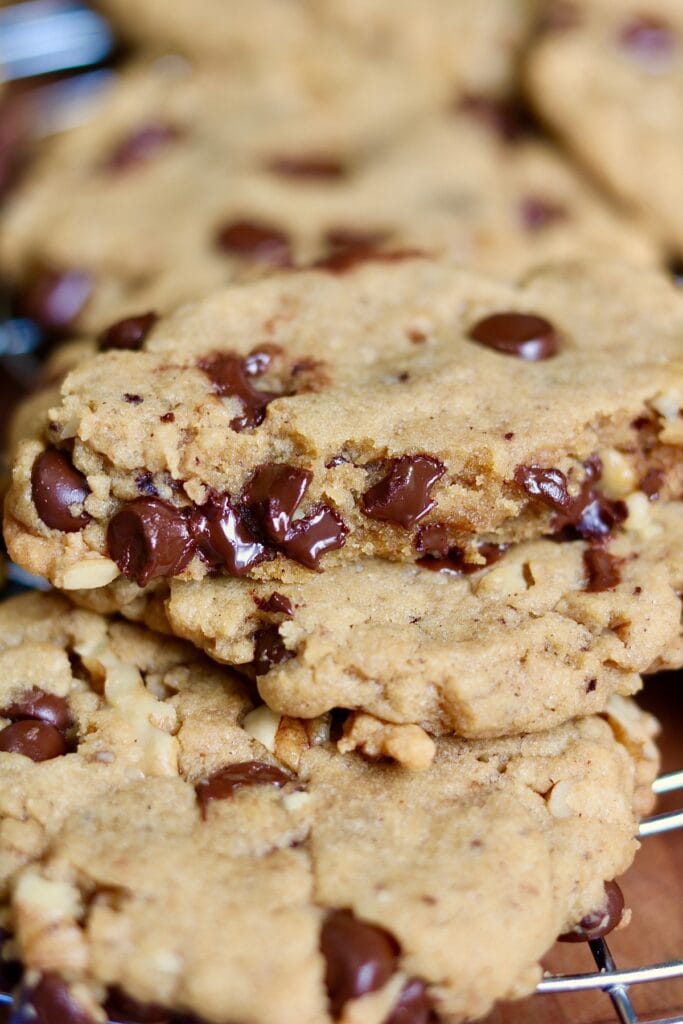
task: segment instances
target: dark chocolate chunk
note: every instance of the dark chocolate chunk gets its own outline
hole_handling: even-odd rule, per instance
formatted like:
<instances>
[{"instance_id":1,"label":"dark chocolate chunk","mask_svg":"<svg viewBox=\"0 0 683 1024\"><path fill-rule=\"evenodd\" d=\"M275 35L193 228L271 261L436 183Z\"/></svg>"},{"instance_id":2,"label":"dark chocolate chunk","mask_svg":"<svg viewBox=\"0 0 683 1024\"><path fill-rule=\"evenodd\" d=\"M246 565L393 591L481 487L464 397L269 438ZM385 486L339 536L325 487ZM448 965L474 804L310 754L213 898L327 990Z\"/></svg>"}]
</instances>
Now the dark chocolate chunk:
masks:
<instances>
[{"instance_id":1,"label":"dark chocolate chunk","mask_svg":"<svg viewBox=\"0 0 683 1024\"><path fill-rule=\"evenodd\" d=\"M66 983L56 974L49 972L44 974L35 986L29 990L26 996L26 1008L29 1012L25 1015L32 1020L33 1024L93 1024L93 1020L73 997Z\"/></svg>"},{"instance_id":2,"label":"dark chocolate chunk","mask_svg":"<svg viewBox=\"0 0 683 1024\"><path fill-rule=\"evenodd\" d=\"M243 501L251 509L270 539L276 543L282 543L286 538L291 525L293 515L299 506L310 485L313 476L309 471L281 463L270 463L257 468L243 494Z\"/></svg>"},{"instance_id":3,"label":"dark chocolate chunk","mask_svg":"<svg viewBox=\"0 0 683 1024\"><path fill-rule=\"evenodd\" d=\"M585 590L589 592L604 592L612 589L619 583L621 578L619 568L620 561L613 556L603 548L593 546L586 549L583 556L587 579Z\"/></svg>"},{"instance_id":4,"label":"dark chocolate chunk","mask_svg":"<svg viewBox=\"0 0 683 1024\"><path fill-rule=\"evenodd\" d=\"M380 989L390 979L397 969L399 946L393 936L381 927L359 919L349 910L332 910L326 916L321 933L321 950L326 963L325 980L331 1011L334 1018L338 1018L347 1002Z\"/></svg>"},{"instance_id":5,"label":"dark chocolate chunk","mask_svg":"<svg viewBox=\"0 0 683 1024\"><path fill-rule=\"evenodd\" d=\"M230 425L233 430L238 431L258 426L263 422L268 404L278 396L274 393L255 389L250 378L264 371L268 364L261 361L260 368L253 356L244 358L230 353L223 353L202 361L199 366L207 374L214 385L216 393L222 397L236 397L242 405L242 414L231 421Z\"/></svg>"},{"instance_id":6,"label":"dark chocolate chunk","mask_svg":"<svg viewBox=\"0 0 683 1024\"><path fill-rule=\"evenodd\" d=\"M136 129L118 143L104 161L103 168L107 171L112 173L125 171L144 163L155 157L172 143L178 140L181 134L177 128L172 125L161 122L157 122L144 125Z\"/></svg>"},{"instance_id":7,"label":"dark chocolate chunk","mask_svg":"<svg viewBox=\"0 0 683 1024\"><path fill-rule=\"evenodd\" d=\"M339 549L345 545L348 529L338 512L323 504L313 507L305 516L298 520L288 529L284 539L279 545L280 549L289 557L310 569L318 569L320 560L328 551Z\"/></svg>"},{"instance_id":8,"label":"dark chocolate chunk","mask_svg":"<svg viewBox=\"0 0 683 1024\"><path fill-rule=\"evenodd\" d=\"M563 472L554 468L546 468L538 466L528 466L520 465L515 469L514 480L525 490L529 497L540 501L555 510L564 510L570 505L571 499L567 487L567 478Z\"/></svg>"},{"instance_id":9,"label":"dark chocolate chunk","mask_svg":"<svg viewBox=\"0 0 683 1024\"><path fill-rule=\"evenodd\" d=\"M187 513L158 498L139 498L131 502L113 517L108 526L107 539L109 554L125 577L144 586L157 577L172 577L182 572L194 555L194 546Z\"/></svg>"},{"instance_id":10,"label":"dark chocolate chunk","mask_svg":"<svg viewBox=\"0 0 683 1024\"><path fill-rule=\"evenodd\" d=\"M458 546L444 547L445 539L438 533L427 533L430 528L424 527L425 535L420 530L416 538L416 546L418 551L423 550L428 553L417 560L416 564L431 571L447 573L454 575L469 575L477 572L497 562L507 549L506 544L482 543L478 544L478 553L484 559L484 563L475 563L466 560L464 550ZM437 547L429 546L437 543Z\"/></svg>"},{"instance_id":11,"label":"dark chocolate chunk","mask_svg":"<svg viewBox=\"0 0 683 1024\"><path fill-rule=\"evenodd\" d=\"M608 934L617 927L622 918L624 910L624 899L622 891L616 882L610 881L605 883L605 901L603 905L584 917L573 930L560 936L558 941L569 942L577 942L594 940Z\"/></svg>"},{"instance_id":12,"label":"dark chocolate chunk","mask_svg":"<svg viewBox=\"0 0 683 1024\"><path fill-rule=\"evenodd\" d=\"M472 326L469 331L469 337L483 345L501 353L519 358L526 361L539 361L547 359L557 354L559 347L559 339L555 329L549 321L537 315L514 312L504 312L485 317Z\"/></svg>"},{"instance_id":13,"label":"dark chocolate chunk","mask_svg":"<svg viewBox=\"0 0 683 1024\"><path fill-rule=\"evenodd\" d=\"M268 550L255 535L246 520L243 511L233 505L228 495L213 496L203 505L195 509L192 515L191 528L198 550L204 559L213 567L223 569L233 576L241 576L270 556Z\"/></svg>"},{"instance_id":14,"label":"dark chocolate chunk","mask_svg":"<svg viewBox=\"0 0 683 1024\"><path fill-rule=\"evenodd\" d=\"M436 1019L424 980L414 978L406 982L398 1000L384 1024L430 1024Z\"/></svg>"},{"instance_id":15,"label":"dark chocolate chunk","mask_svg":"<svg viewBox=\"0 0 683 1024\"><path fill-rule=\"evenodd\" d=\"M140 349L150 331L159 318L153 311L144 314L128 317L112 324L99 335L98 342L100 351L115 350L130 350L135 351Z\"/></svg>"},{"instance_id":16,"label":"dark chocolate chunk","mask_svg":"<svg viewBox=\"0 0 683 1024\"><path fill-rule=\"evenodd\" d=\"M208 778L201 781L194 787L201 810L202 816L206 817L208 804L213 800L222 800L231 798L240 788L255 786L270 785L280 788L293 780L278 767L260 761L249 761L230 765L217 771Z\"/></svg>"},{"instance_id":17,"label":"dark chocolate chunk","mask_svg":"<svg viewBox=\"0 0 683 1024\"><path fill-rule=\"evenodd\" d=\"M34 320L47 331L62 332L72 328L90 296L94 285L93 279L87 272L76 269L59 271L43 271L36 274L23 290L19 300L21 312Z\"/></svg>"},{"instance_id":18,"label":"dark chocolate chunk","mask_svg":"<svg viewBox=\"0 0 683 1024\"><path fill-rule=\"evenodd\" d=\"M0 731L0 751L11 753L21 754L36 762L41 762L64 755L67 751L66 741L61 731L54 726L43 721L32 719L25 719L11 723Z\"/></svg>"},{"instance_id":19,"label":"dark chocolate chunk","mask_svg":"<svg viewBox=\"0 0 683 1024\"><path fill-rule=\"evenodd\" d=\"M271 614L283 614L288 618L292 618L294 614L294 607L291 600L287 596L277 592L273 592L268 598L257 598L256 603L259 609L264 612Z\"/></svg>"},{"instance_id":20,"label":"dark chocolate chunk","mask_svg":"<svg viewBox=\"0 0 683 1024\"><path fill-rule=\"evenodd\" d=\"M437 458L425 455L406 455L392 460L387 474L365 492L362 501L362 511L369 517L377 520L395 523L405 528L411 528L421 520L437 503L430 498L431 487L444 475L445 467Z\"/></svg>"},{"instance_id":21,"label":"dark chocolate chunk","mask_svg":"<svg viewBox=\"0 0 683 1024\"><path fill-rule=\"evenodd\" d=\"M228 254L250 260L254 262L273 266L288 267L293 264L290 241L286 233L270 225L243 220L228 223L220 228L217 237L217 244L220 249Z\"/></svg>"},{"instance_id":22,"label":"dark chocolate chunk","mask_svg":"<svg viewBox=\"0 0 683 1024\"><path fill-rule=\"evenodd\" d=\"M66 699L34 687L24 693L10 704L0 710L0 716L15 721L30 719L38 720L53 726L63 733L72 723L72 716Z\"/></svg>"},{"instance_id":23,"label":"dark chocolate chunk","mask_svg":"<svg viewBox=\"0 0 683 1024\"><path fill-rule=\"evenodd\" d=\"M37 456L32 468L31 480L32 488L32 498L39 517L49 528L68 533L80 531L91 519L86 511L74 512L74 508L81 507L90 493L85 476L75 468L68 454L58 449L48 448Z\"/></svg>"},{"instance_id":24,"label":"dark chocolate chunk","mask_svg":"<svg viewBox=\"0 0 683 1024\"><path fill-rule=\"evenodd\" d=\"M256 634L255 641L254 659L252 666L256 675L266 675L274 665L282 664L296 656L295 652L287 649L281 637L277 625L272 625Z\"/></svg>"}]
</instances>

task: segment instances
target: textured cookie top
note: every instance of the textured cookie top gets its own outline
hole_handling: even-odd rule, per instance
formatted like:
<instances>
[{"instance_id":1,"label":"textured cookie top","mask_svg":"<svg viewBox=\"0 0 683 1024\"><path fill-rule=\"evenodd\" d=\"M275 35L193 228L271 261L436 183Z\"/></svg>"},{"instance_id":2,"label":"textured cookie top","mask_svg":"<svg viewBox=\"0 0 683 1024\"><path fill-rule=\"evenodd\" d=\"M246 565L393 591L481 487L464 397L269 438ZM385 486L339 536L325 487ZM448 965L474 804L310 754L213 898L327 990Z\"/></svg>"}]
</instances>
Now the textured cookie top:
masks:
<instances>
[{"instance_id":1,"label":"textured cookie top","mask_svg":"<svg viewBox=\"0 0 683 1024\"><path fill-rule=\"evenodd\" d=\"M647 788L656 767L651 720L626 701L615 704L606 719L590 718L533 737L474 743L440 739L434 766L420 774L338 753L329 741L329 719L307 726L290 719L274 726L262 708L255 709L245 684L180 645L127 625L72 610L58 597L31 594L0 607L0 795L2 867L16 949L28 967L47 973L33 998L42 1006L63 995L62 977L86 1019L121 1003L122 995L216 1021L281 1024L339 1019L381 1024L408 998L450 1020L484 1013L494 998L522 994L538 979L537 960L558 934L604 903L603 883L628 867L636 847L634 806L648 808Z\"/></svg>"},{"instance_id":2,"label":"textured cookie top","mask_svg":"<svg viewBox=\"0 0 683 1024\"><path fill-rule=\"evenodd\" d=\"M265 70L272 61L301 62L327 44L340 51L398 65L409 82L428 84L437 99L449 98L458 91L480 91L497 94L509 90L519 50L529 33L539 0L519 0L512 5L506 0L424 0L417 4L409 0L373 0L338 3L322 0L283 3L277 0L183 0L170 7L161 0L99 0L98 4L127 37L158 48L169 47L204 62L229 63L242 71Z\"/></svg>"},{"instance_id":3,"label":"textured cookie top","mask_svg":"<svg viewBox=\"0 0 683 1024\"><path fill-rule=\"evenodd\" d=\"M680 493L681 396L683 392L683 298L663 277L614 266L559 266L533 276L521 287L506 286L423 259L393 257L300 273L224 290L157 323L133 324L144 351L106 351L69 374L42 435L20 446L6 513L5 535L15 561L70 590L106 585L120 572L143 585L158 577L202 578L209 571L274 578L372 554L393 560L412 561L435 546L430 530L441 528L439 546L464 546L469 562L479 561L474 542L505 542L568 530L589 539L604 538L629 512L601 483L604 458L621 465L627 489Z\"/></svg>"},{"instance_id":4,"label":"textured cookie top","mask_svg":"<svg viewBox=\"0 0 683 1024\"><path fill-rule=\"evenodd\" d=\"M619 198L648 217L662 237L678 250L683 249L683 218L678 197L678 186L683 170L683 8L678 0L652 0L642 4L636 0L572 0L549 6L546 28L528 57L529 92L539 112Z\"/></svg>"},{"instance_id":5,"label":"textured cookie top","mask_svg":"<svg viewBox=\"0 0 683 1024\"><path fill-rule=\"evenodd\" d=\"M256 81L226 73L195 73L166 61L127 73L116 83L88 122L50 145L0 218L0 267L22 293L25 308L48 327L98 331L126 315L166 311L233 280L261 276L283 266L301 266L368 245L386 249L417 247L510 279L530 266L558 257L619 256L638 265L655 261L654 246L627 219L620 217L545 143L522 136L510 110L478 97L467 97L440 116L416 118L428 106L424 91L404 72L322 53L299 66L272 66Z\"/></svg>"}]
</instances>

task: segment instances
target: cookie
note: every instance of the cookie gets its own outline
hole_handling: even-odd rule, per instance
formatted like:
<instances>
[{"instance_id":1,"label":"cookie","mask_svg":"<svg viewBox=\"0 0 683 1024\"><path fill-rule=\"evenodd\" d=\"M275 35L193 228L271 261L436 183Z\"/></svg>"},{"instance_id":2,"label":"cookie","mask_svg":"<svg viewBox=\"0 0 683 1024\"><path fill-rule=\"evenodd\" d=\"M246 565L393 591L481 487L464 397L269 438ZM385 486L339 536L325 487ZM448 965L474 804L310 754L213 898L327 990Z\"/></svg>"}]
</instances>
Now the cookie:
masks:
<instances>
[{"instance_id":1,"label":"cookie","mask_svg":"<svg viewBox=\"0 0 683 1024\"><path fill-rule=\"evenodd\" d=\"M544 32L529 55L527 73L531 98L540 114L583 162L624 204L649 219L661 238L677 252L683 251L683 222L677 188L683 169L683 147L680 143L680 124L683 117L683 10L678 2L658 0L644 4L626 0L573 0L551 5Z\"/></svg>"},{"instance_id":2,"label":"cookie","mask_svg":"<svg viewBox=\"0 0 683 1024\"><path fill-rule=\"evenodd\" d=\"M683 666L679 595L683 588L683 506L680 502L647 506L647 501L631 501L632 514L606 547L575 541L541 540L517 544L505 551L489 546L485 551L488 567L467 566L456 551L445 557L425 557L414 567L369 559L277 582L217 578L191 582L173 580L143 590L123 579L102 590L75 592L75 600L99 611L116 612L188 639L212 657L256 678L261 697L276 713L311 718L339 707L355 711L344 727L347 746L400 745L399 759L417 769L428 763L434 749L415 726L432 734L452 733L471 738L514 734L549 728L573 717L602 711L612 693L632 694L640 688L640 673Z\"/></svg>"},{"instance_id":3,"label":"cookie","mask_svg":"<svg viewBox=\"0 0 683 1024\"><path fill-rule=\"evenodd\" d=\"M247 685L179 643L160 639L135 627L71 609L59 597L31 594L0 607L2 721L0 763L1 861L15 951L28 969L29 1001L42 1019L58 1001L67 1005L66 1020L94 1020L128 1011L125 1019L164 1019L170 1010L210 1021L293 1022L417 1020L458 1020L484 1013L494 999L528 993L540 976L538 959L553 940L599 909L603 929L618 922L622 908L602 886L628 867L636 849L636 815L649 809L656 762L652 720L626 701L617 702L606 717L586 718L536 736L475 743L442 738L433 767L421 774L339 753L329 739L329 719L312 727L291 719L274 732L265 726Z\"/></svg>"},{"instance_id":4,"label":"cookie","mask_svg":"<svg viewBox=\"0 0 683 1024\"><path fill-rule=\"evenodd\" d=\"M171 10L160 0L99 0L99 5L125 37L152 47L173 49L203 63L228 64L242 70L264 69L272 61L301 62L327 42L344 53L360 54L374 62L390 62L403 69L406 79L417 84L428 83L436 98L449 98L461 90L500 94L508 91L512 83L518 54L529 33L539 4L537 0L520 0L513 5L503 0L423 0L419 4L386 0L338 4L324 0L309 0L291 5L274 0L258 0L254 3L243 0L202 0L196 4L178 3Z\"/></svg>"},{"instance_id":5,"label":"cookie","mask_svg":"<svg viewBox=\"0 0 683 1024\"><path fill-rule=\"evenodd\" d=\"M164 578L201 579L212 572L274 580L371 556L412 563L427 553L461 547L466 562L481 565L480 543L499 544L562 533L603 540L630 512L624 498L655 491L662 499L681 493L683 297L665 278L619 265L556 266L514 287L458 271L426 258L367 253L352 266L328 266L227 289L156 322L154 317L126 321L103 340L108 349L70 373L47 423L19 447L5 513L5 538L14 560L63 589L89 589L111 583L120 573L141 585ZM131 330L143 351L121 350Z\"/></svg>"},{"instance_id":6,"label":"cookie","mask_svg":"<svg viewBox=\"0 0 683 1024\"><path fill-rule=\"evenodd\" d=\"M101 331L122 317L169 310L226 283L320 260L372 245L383 249L416 248L507 278L554 258L619 255L637 265L656 262L658 250L637 225L617 215L547 143L522 136L505 108L480 98L468 97L443 116L424 116L425 98L405 72L390 74L381 66L347 64L320 54L320 66L275 67L257 81L226 74L190 72L164 62L124 74L90 121L52 144L0 218L0 269L19 292L21 306L50 330Z\"/></svg>"}]
</instances>

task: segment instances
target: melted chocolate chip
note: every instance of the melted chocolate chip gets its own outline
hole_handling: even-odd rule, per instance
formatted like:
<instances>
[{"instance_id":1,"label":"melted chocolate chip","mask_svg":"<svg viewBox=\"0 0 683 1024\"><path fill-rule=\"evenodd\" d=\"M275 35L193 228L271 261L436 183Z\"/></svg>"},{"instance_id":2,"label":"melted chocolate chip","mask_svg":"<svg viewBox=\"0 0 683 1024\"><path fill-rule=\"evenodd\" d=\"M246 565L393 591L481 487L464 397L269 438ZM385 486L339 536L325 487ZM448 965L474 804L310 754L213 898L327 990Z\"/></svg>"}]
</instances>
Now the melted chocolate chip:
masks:
<instances>
[{"instance_id":1,"label":"melted chocolate chip","mask_svg":"<svg viewBox=\"0 0 683 1024\"><path fill-rule=\"evenodd\" d=\"M392 977L397 967L399 948L395 939L384 929L356 918L350 910L333 910L326 916L321 933L321 951L326 963L325 980L332 1016L338 1018L348 1001L378 990Z\"/></svg>"},{"instance_id":2,"label":"melted chocolate chip","mask_svg":"<svg viewBox=\"0 0 683 1024\"><path fill-rule=\"evenodd\" d=\"M278 545L286 555L308 568L317 569L322 556L332 550L339 549L345 545L348 529L340 515L333 509L321 504L315 506L303 517L295 522L287 532L284 540Z\"/></svg>"},{"instance_id":3,"label":"melted chocolate chip","mask_svg":"<svg viewBox=\"0 0 683 1024\"><path fill-rule=\"evenodd\" d=\"M274 665L282 664L295 657L295 652L287 649L279 633L278 627L273 625L256 634L255 643L254 660L252 664L256 676L267 674Z\"/></svg>"},{"instance_id":4,"label":"melted chocolate chip","mask_svg":"<svg viewBox=\"0 0 683 1024\"><path fill-rule=\"evenodd\" d=\"M483 345L496 351L528 361L539 361L547 359L557 354L559 347L559 339L554 327L547 319L536 315L513 312L505 312L485 317L470 328L469 337Z\"/></svg>"},{"instance_id":5,"label":"melted chocolate chip","mask_svg":"<svg viewBox=\"0 0 683 1024\"><path fill-rule=\"evenodd\" d=\"M621 921L624 909L624 899L622 891L615 881L605 882L605 904L593 912L585 916L573 930L560 936L558 941L569 942L578 942L594 940L611 932Z\"/></svg>"},{"instance_id":6,"label":"melted chocolate chip","mask_svg":"<svg viewBox=\"0 0 683 1024\"><path fill-rule=\"evenodd\" d=\"M583 557L587 580L585 588L586 592L603 592L613 589L620 581L619 561L602 547L589 547L584 553Z\"/></svg>"},{"instance_id":7,"label":"melted chocolate chip","mask_svg":"<svg viewBox=\"0 0 683 1024\"><path fill-rule=\"evenodd\" d=\"M561 513L556 516L553 522L554 529L570 537L578 536L587 540L599 540L608 536L614 528L626 519L628 512L625 502L608 499L605 495L594 489L588 479L584 483L580 492Z\"/></svg>"},{"instance_id":8,"label":"melted chocolate chip","mask_svg":"<svg viewBox=\"0 0 683 1024\"><path fill-rule=\"evenodd\" d=\"M74 467L67 453L51 447L42 452L36 459L33 465L31 474L32 498L39 517L50 528L66 533L79 532L90 520L90 516L84 511L74 513L73 509L81 506L90 493L85 476Z\"/></svg>"},{"instance_id":9,"label":"melted chocolate chip","mask_svg":"<svg viewBox=\"0 0 683 1024\"><path fill-rule=\"evenodd\" d=\"M554 468L545 468L537 466L528 466L520 465L515 469L514 480L525 490L529 497L540 501L555 510L562 510L567 508L571 501L567 486L567 478L563 472Z\"/></svg>"},{"instance_id":10,"label":"melted chocolate chip","mask_svg":"<svg viewBox=\"0 0 683 1024\"><path fill-rule=\"evenodd\" d=\"M640 482L639 487L652 502L658 499L665 480L665 475L663 469L654 468L647 471Z\"/></svg>"},{"instance_id":11,"label":"melted chocolate chip","mask_svg":"<svg viewBox=\"0 0 683 1024\"><path fill-rule=\"evenodd\" d=\"M124 1024L160 1024L171 1019L171 1013L163 1007L153 1004L143 1004L125 994L120 988L114 988L110 992L104 1006L108 1021L115 1021Z\"/></svg>"},{"instance_id":12,"label":"melted chocolate chip","mask_svg":"<svg viewBox=\"0 0 683 1024\"><path fill-rule=\"evenodd\" d=\"M130 317L118 321L111 325L100 334L98 341L100 351L115 350L139 350L150 331L158 319L157 313L150 312Z\"/></svg>"},{"instance_id":13,"label":"melted chocolate chip","mask_svg":"<svg viewBox=\"0 0 683 1024\"><path fill-rule=\"evenodd\" d=\"M230 765L216 772L207 779L201 781L196 785L195 790L201 810L202 816L206 817L208 804L213 800L222 800L231 798L239 789L252 786L271 785L279 788L292 781L290 776L275 766L260 761L249 761Z\"/></svg>"},{"instance_id":14,"label":"melted chocolate chip","mask_svg":"<svg viewBox=\"0 0 683 1024\"><path fill-rule=\"evenodd\" d=\"M158 498L140 498L131 502L112 518L107 529L107 541L109 553L125 577L143 587L157 577L172 577L183 571L194 554L193 543L186 512Z\"/></svg>"},{"instance_id":15,"label":"melted chocolate chip","mask_svg":"<svg viewBox=\"0 0 683 1024\"><path fill-rule=\"evenodd\" d=\"M347 168L342 161L333 157L312 154L314 155L290 156L286 155L275 157L268 162L268 169L274 174L284 177L305 180L339 180L347 174Z\"/></svg>"},{"instance_id":16,"label":"melted chocolate chip","mask_svg":"<svg viewBox=\"0 0 683 1024\"><path fill-rule=\"evenodd\" d=\"M228 495L213 496L209 501L195 510L192 516L192 533L199 551L204 559L213 567L223 569L233 576L242 576L256 565L264 561L270 555L267 549L257 538L246 521L243 512L232 504Z\"/></svg>"},{"instance_id":17,"label":"melted chocolate chip","mask_svg":"<svg viewBox=\"0 0 683 1024\"><path fill-rule=\"evenodd\" d=\"M447 573L454 575L470 575L488 567L498 561L507 549L507 544L480 543L477 549L479 555L484 559L483 563L474 563L466 560L464 550L457 546L449 546L445 528L437 525L433 527L428 526L419 531L415 542L417 550L427 552L422 558L417 559L416 565L431 571Z\"/></svg>"},{"instance_id":18,"label":"melted chocolate chip","mask_svg":"<svg viewBox=\"0 0 683 1024\"><path fill-rule=\"evenodd\" d=\"M228 254L250 260L254 262L273 266L288 267L292 265L292 257L289 237L284 232L272 226L244 220L225 224L219 231L217 237L218 247Z\"/></svg>"},{"instance_id":19,"label":"melted chocolate chip","mask_svg":"<svg viewBox=\"0 0 683 1024\"><path fill-rule=\"evenodd\" d=\"M276 543L284 542L290 529L293 514L298 508L310 485L312 473L286 464L271 463L258 467L245 489L243 496L244 503L250 507L270 539Z\"/></svg>"},{"instance_id":20,"label":"melted chocolate chip","mask_svg":"<svg viewBox=\"0 0 683 1024\"><path fill-rule=\"evenodd\" d=\"M239 431L258 426L263 422L268 404L278 396L274 393L259 390L254 387L250 378L263 372L268 364L262 361L259 365L252 357L243 358L237 355L226 353L201 362L199 366L209 377L214 384L216 393L222 397L235 397L240 401L243 410L242 415L235 417L230 423L232 430Z\"/></svg>"},{"instance_id":21,"label":"melted chocolate chip","mask_svg":"<svg viewBox=\"0 0 683 1024\"><path fill-rule=\"evenodd\" d=\"M64 737L60 731L52 725L40 720L26 719L14 722L0 731L0 751L11 753L21 754L36 762L41 762L63 755L68 751Z\"/></svg>"},{"instance_id":22,"label":"melted chocolate chip","mask_svg":"<svg viewBox=\"0 0 683 1024\"><path fill-rule=\"evenodd\" d=\"M72 717L67 701L62 697L44 691L38 688L32 688L11 703L0 710L0 716L15 721L29 719L39 720L53 726L62 733L72 724Z\"/></svg>"},{"instance_id":23,"label":"melted chocolate chip","mask_svg":"<svg viewBox=\"0 0 683 1024\"><path fill-rule=\"evenodd\" d=\"M644 15L634 17L622 26L618 38L622 47L636 57L648 62L659 62L670 57L676 45L676 38L671 26L657 17Z\"/></svg>"},{"instance_id":24,"label":"melted chocolate chip","mask_svg":"<svg viewBox=\"0 0 683 1024\"><path fill-rule=\"evenodd\" d=\"M156 156L181 136L177 128L166 123L158 122L144 125L136 129L118 143L108 156L103 165L104 169L109 172L120 172L125 171L144 163Z\"/></svg>"},{"instance_id":25,"label":"melted chocolate chip","mask_svg":"<svg viewBox=\"0 0 683 1024\"><path fill-rule=\"evenodd\" d=\"M287 596L277 592L273 592L268 598L256 598L257 607L262 611L271 614L283 614L288 618L292 618L294 614L294 607L291 601Z\"/></svg>"},{"instance_id":26,"label":"melted chocolate chip","mask_svg":"<svg viewBox=\"0 0 683 1024\"><path fill-rule=\"evenodd\" d=\"M565 206L557 202L538 196L528 196L520 202L519 213L521 224L527 231L535 233L567 219L568 212Z\"/></svg>"},{"instance_id":27,"label":"melted chocolate chip","mask_svg":"<svg viewBox=\"0 0 683 1024\"><path fill-rule=\"evenodd\" d=\"M425 983L420 978L415 978L408 981L405 985L396 1004L384 1024L429 1024L434 1021L435 1017Z\"/></svg>"},{"instance_id":28,"label":"melted chocolate chip","mask_svg":"<svg viewBox=\"0 0 683 1024\"><path fill-rule=\"evenodd\" d=\"M342 274L352 270L358 266L368 262L393 263L420 257L425 255L423 251L409 248L383 251L371 246L363 245L351 246L337 250L331 254L316 261L313 265L315 269L327 271L333 273Z\"/></svg>"},{"instance_id":29,"label":"melted chocolate chip","mask_svg":"<svg viewBox=\"0 0 683 1024\"><path fill-rule=\"evenodd\" d=\"M369 518L394 523L409 529L421 520L437 503L430 498L431 487L444 475L445 466L436 458L424 455L401 456L391 461L389 472L380 480L366 491L362 500L362 510Z\"/></svg>"},{"instance_id":30,"label":"melted chocolate chip","mask_svg":"<svg viewBox=\"0 0 683 1024\"><path fill-rule=\"evenodd\" d=\"M61 271L44 271L35 276L22 293L19 303L22 312L48 331L61 332L71 328L84 307L91 294L93 287L93 281L90 275L83 271L74 269Z\"/></svg>"},{"instance_id":31,"label":"melted chocolate chip","mask_svg":"<svg viewBox=\"0 0 683 1024\"><path fill-rule=\"evenodd\" d=\"M85 1011L75 1000L71 994L67 985L59 976L53 973L45 973L27 995L27 1009L34 1011L29 1015L34 1024L92 1024L92 1020Z\"/></svg>"}]
</instances>

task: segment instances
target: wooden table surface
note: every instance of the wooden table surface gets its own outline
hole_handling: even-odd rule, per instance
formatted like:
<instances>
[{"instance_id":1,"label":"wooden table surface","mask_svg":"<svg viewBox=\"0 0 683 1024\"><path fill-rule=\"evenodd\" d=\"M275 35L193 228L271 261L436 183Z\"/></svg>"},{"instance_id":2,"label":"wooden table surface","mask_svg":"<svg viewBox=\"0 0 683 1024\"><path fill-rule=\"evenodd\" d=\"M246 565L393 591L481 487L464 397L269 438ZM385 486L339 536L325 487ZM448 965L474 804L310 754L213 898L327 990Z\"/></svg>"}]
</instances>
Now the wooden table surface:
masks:
<instances>
[{"instance_id":1,"label":"wooden table surface","mask_svg":"<svg viewBox=\"0 0 683 1024\"><path fill-rule=\"evenodd\" d=\"M683 830L671 834L645 839L634 865L620 883L633 914L630 927L610 937L609 944L617 965L624 968L673 959L683 959ZM608 996L599 992L553 996L535 996L522 1002L502 1004L487 1018L485 1024L610 1024L617 1020ZM660 741L663 757L663 772L683 768L683 672L651 677L638 701L658 716L664 727ZM683 982L683 978L674 981L633 986L630 993L635 1008L644 1021L680 1015L683 1022ZM575 973L595 970L590 950L582 945L557 944L544 960L545 967L554 973ZM660 799L657 812L683 807L683 791Z\"/></svg>"}]
</instances>

